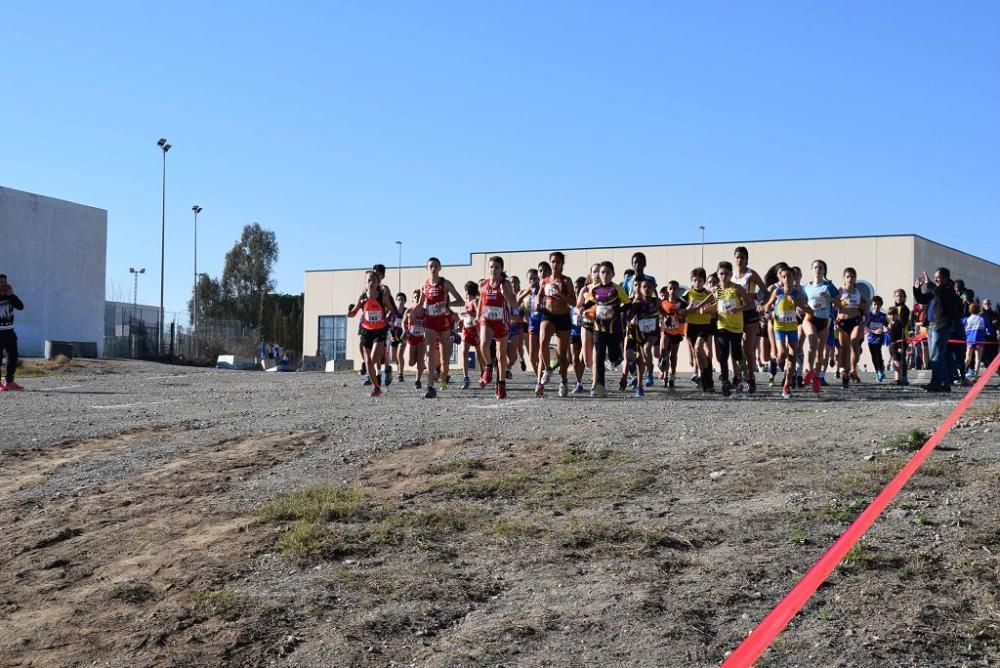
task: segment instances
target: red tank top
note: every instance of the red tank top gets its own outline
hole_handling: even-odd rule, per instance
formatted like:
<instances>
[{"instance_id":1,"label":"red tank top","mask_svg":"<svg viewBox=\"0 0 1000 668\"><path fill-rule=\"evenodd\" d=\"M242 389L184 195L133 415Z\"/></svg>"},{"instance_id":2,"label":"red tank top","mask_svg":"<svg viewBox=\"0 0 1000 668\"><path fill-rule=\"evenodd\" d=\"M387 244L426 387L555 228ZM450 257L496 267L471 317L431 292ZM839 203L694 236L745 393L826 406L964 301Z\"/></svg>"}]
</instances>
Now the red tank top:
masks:
<instances>
[{"instance_id":1,"label":"red tank top","mask_svg":"<svg viewBox=\"0 0 1000 668\"><path fill-rule=\"evenodd\" d=\"M466 303L462 311L462 324L464 329L468 331L475 331L478 325L477 318L477 309L475 303Z\"/></svg>"},{"instance_id":2,"label":"red tank top","mask_svg":"<svg viewBox=\"0 0 1000 668\"><path fill-rule=\"evenodd\" d=\"M380 288L375 296L369 296L362 306L362 320L361 324L362 328L369 330L378 330L387 327L385 308L381 300L382 292Z\"/></svg>"},{"instance_id":3,"label":"red tank top","mask_svg":"<svg viewBox=\"0 0 1000 668\"><path fill-rule=\"evenodd\" d=\"M509 321L509 305L503 291L503 283L497 286L493 286L489 279L485 279L480 282L480 299L479 314L481 318L486 321L505 322Z\"/></svg>"},{"instance_id":4,"label":"red tank top","mask_svg":"<svg viewBox=\"0 0 1000 668\"><path fill-rule=\"evenodd\" d=\"M429 279L425 280L422 291L425 299L425 307L428 318L436 318L448 315L448 296L445 287L445 280L439 277L439 282L435 284Z\"/></svg>"}]
</instances>

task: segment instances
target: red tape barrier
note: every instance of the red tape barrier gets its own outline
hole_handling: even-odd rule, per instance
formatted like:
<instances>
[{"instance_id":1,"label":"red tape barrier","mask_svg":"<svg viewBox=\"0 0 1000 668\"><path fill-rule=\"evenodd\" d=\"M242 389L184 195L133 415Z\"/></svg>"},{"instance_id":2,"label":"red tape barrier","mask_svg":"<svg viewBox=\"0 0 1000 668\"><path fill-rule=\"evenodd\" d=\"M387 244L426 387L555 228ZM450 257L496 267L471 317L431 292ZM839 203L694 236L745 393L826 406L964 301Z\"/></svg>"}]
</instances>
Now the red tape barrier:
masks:
<instances>
[{"instance_id":1,"label":"red tape barrier","mask_svg":"<svg viewBox=\"0 0 1000 668\"><path fill-rule=\"evenodd\" d=\"M1000 367L1000 356L998 356L934 433L852 524L844 532L788 593L729 656L722 664L722 668L741 668L750 666L770 645L805 604L849 551L866 532L954 425Z\"/></svg>"},{"instance_id":2,"label":"red tape barrier","mask_svg":"<svg viewBox=\"0 0 1000 668\"><path fill-rule=\"evenodd\" d=\"M973 344L969 344L967 340L949 340L946 342L951 343L971 345L1000 345L1000 342L994 341L987 341L977 342ZM898 345L902 342L923 342L928 341L928 337L924 336L919 336L915 337L909 337L895 342L894 345Z\"/></svg>"}]
</instances>

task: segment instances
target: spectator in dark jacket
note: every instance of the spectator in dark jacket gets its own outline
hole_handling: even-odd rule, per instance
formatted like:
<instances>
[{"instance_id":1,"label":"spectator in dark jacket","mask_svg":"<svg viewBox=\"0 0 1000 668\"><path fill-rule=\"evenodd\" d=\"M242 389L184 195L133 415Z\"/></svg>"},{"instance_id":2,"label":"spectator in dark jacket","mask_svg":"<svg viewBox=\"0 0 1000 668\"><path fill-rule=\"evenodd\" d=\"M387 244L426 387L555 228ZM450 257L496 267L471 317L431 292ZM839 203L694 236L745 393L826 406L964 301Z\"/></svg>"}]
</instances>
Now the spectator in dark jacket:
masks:
<instances>
[{"instance_id":1,"label":"spectator in dark jacket","mask_svg":"<svg viewBox=\"0 0 1000 668\"><path fill-rule=\"evenodd\" d=\"M983 350L983 362L985 366L989 366L998 353L998 345L990 345L996 343L1000 338L1000 332L998 332L998 326L1000 326L1000 315L994 308L991 299L987 298L982 300L982 315L988 322L992 331L992 336L988 337L988 341Z\"/></svg>"},{"instance_id":2,"label":"spectator in dark jacket","mask_svg":"<svg viewBox=\"0 0 1000 668\"><path fill-rule=\"evenodd\" d=\"M915 302L928 305L928 331L932 377L925 389L930 392L950 392L952 381L957 372L954 359L948 348L948 340L955 329L961 324L962 308L960 299L956 292L947 268L942 267L935 272L932 284L925 271L914 283L913 295Z\"/></svg>"}]
</instances>

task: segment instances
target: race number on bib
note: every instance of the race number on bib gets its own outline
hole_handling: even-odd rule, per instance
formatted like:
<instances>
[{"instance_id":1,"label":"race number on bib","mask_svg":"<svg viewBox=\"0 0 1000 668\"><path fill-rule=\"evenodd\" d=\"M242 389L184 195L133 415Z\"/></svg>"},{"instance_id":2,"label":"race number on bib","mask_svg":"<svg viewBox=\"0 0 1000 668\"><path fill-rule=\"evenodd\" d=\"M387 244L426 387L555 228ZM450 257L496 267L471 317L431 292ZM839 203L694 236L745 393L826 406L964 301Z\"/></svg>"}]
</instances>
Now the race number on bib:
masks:
<instances>
[{"instance_id":1,"label":"race number on bib","mask_svg":"<svg viewBox=\"0 0 1000 668\"><path fill-rule=\"evenodd\" d=\"M558 297L560 294L560 292L556 285L552 283L550 283L545 286L545 295L549 297Z\"/></svg>"},{"instance_id":2,"label":"race number on bib","mask_svg":"<svg viewBox=\"0 0 1000 668\"><path fill-rule=\"evenodd\" d=\"M726 313L735 313L738 309L735 299L726 299L720 301L719 304L721 310Z\"/></svg>"},{"instance_id":3,"label":"race number on bib","mask_svg":"<svg viewBox=\"0 0 1000 668\"><path fill-rule=\"evenodd\" d=\"M463 319L464 323L464 327L467 329L473 329L475 326L475 317L471 315L465 315Z\"/></svg>"},{"instance_id":4,"label":"race number on bib","mask_svg":"<svg viewBox=\"0 0 1000 668\"><path fill-rule=\"evenodd\" d=\"M447 311L447 306L445 302L438 302L434 303L427 303L427 309L428 315L433 316L439 316L444 315Z\"/></svg>"},{"instance_id":5,"label":"race number on bib","mask_svg":"<svg viewBox=\"0 0 1000 668\"><path fill-rule=\"evenodd\" d=\"M614 305L606 305L598 305L596 308L596 317L600 320L606 321L615 318L615 309Z\"/></svg>"},{"instance_id":6,"label":"race number on bib","mask_svg":"<svg viewBox=\"0 0 1000 668\"><path fill-rule=\"evenodd\" d=\"M383 321L383 315L381 311L366 311L365 314L366 321L370 323L378 323Z\"/></svg>"},{"instance_id":7,"label":"race number on bib","mask_svg":"<svg viewBox=\"0 0 1000 668\"><path fill-rule=\"evenodd\" d=\"M503 311L502 307L492 306L483 306L483 315L486 320L498 321L503 319Z\"/></svg>"},{"instance_id":8,"label":"race number on bib","mask_svg":"<svg viewBox=\"0 0 1000 668\"><path fill-rule=\"evenodd\" d=\"M409 330L409 334L416 337L423 336L424 334L424 326L420 324L411 324Z\"/></svg>"},{"instance_id":9,"label":"race number on bib","mask_svg":"<svg viewBox=\"0 0 1000 668\"><path fill-rule=\"evenodd\" d=\"M824 297L825 295L816 297L809 300L809 307L815 311L824 311L827 307L827 301Z\"/></svg>"},{"instance_id":10,"label":"race number on bib","mask_svg":"<svg viewBox=\"0 0 1000 668\"><path fill-rule=\"evenodd\" d=\"M638 320L638 327L639 331L646 334L651 333L656 331L657 326L657 322L656 318L644 318Z\"/></svg>"},{"instance_id":11,"label":"race number on bib","mask_svg":"<svg viewBox=\"0 0 1000 668\"><path fill-rule=\"evenodd\" d=\"M796 314L794 310L787 310L785 311L780 311L778 314L778 322L785 324L791 324L797 322Z\"/></svg>"}]
</instances>

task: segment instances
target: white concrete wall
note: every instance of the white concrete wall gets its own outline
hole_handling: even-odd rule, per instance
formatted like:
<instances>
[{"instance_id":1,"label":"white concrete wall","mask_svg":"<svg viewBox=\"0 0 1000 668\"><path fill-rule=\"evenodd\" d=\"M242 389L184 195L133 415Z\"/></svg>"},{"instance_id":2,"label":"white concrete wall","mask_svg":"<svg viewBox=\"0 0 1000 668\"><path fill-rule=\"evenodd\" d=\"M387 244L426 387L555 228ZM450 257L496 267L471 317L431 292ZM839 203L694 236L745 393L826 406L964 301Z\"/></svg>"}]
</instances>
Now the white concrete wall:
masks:
<instances>
[{"instance_id":1,"label":"white concrete wall","mask_svg":"<svg viewBox=\"0 0 1000 668\"><path fill-rule=\"evenodd\" d=\"M964 280L967 288L971 288L979 299L988 298L995 304L1000 300L1000 265L982 259L923 238L916 237L916 245L914 277L925 270L931 278L938 267L945 267L949 269L953 280L960 279Z\"/></svg>"},{"instance_id":2,"label":"white concrete wall","mask_svg":"<svg viewBox=\"0 0 1000 668\"><path fill-rule=\"evenodd\" d=\"M46 339L97 342L99 355L103 352L107 225L107 214L105 210L29 193L0 187L0 273L5 273L15 292L25 304L25 310L16 313L15 324L21 355L42 356Z\"/></svg>"},{"instance_id":3,"label":"white concrete wall","mask_svg":"<svg viewBox=\"0 0 1000 668\"><path fill-rule=\"evenodd\" d=\"M913 282L917 236L909 235L896 236L706 243L704 250L704 264L710 274L721 260L733 261L733 249L738 245L747 246L750 256L750 266L762 273L781 260L801 267L807 280L811 279L811 264L814 259L822 259L827 262L830 280L840 286L844 268L851 266L857 270L859 281L866 281L890 306L895 288L909 289ZM647 256L647 271L661 284L671 279L688 284L691 269L701 264L701 244L668 245L566 250L566 273L574 277L585 274L592 263L608 259L614 263L618 281L630 266L632 253L642 250ZM313 352L318 344L318 318L322 315L343 315L364 288L364 269L307 271L305 282L305 313L303 350ZM488 256L502 255L509 274L524 277L527 269L535 267L540 260L547 260L548 250L479 252L471 254L469 264L445 265L441 271L461 293L464 282L484 278ZM424 266L402 267L401 286L408 295L423 284L427 274ZM356 323L348 323L347 358L358 361ZM386 282L395 293L401 273L394 267L388 267ZM863 363L871 364L865 347ZM965 256L963 267L976 257ZM973 282L969 285L978 291L978 284ZM373 264L386 258L372 258Z\"/></svg>"}]
</instances>

